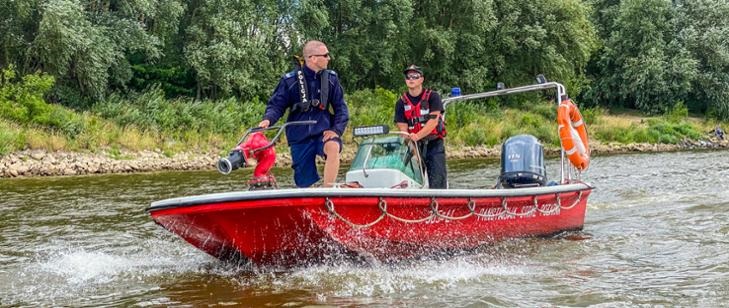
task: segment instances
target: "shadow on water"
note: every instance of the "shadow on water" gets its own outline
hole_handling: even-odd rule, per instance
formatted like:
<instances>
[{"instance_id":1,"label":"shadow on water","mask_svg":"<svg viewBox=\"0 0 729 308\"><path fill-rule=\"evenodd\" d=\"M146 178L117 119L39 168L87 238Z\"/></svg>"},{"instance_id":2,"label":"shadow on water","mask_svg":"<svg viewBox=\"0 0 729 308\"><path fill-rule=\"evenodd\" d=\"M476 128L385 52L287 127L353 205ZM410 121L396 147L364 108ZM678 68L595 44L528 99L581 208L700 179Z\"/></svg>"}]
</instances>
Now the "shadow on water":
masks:
<instances>
[{"instance_id":1,"label":"shadow on water","mask_svg":"<svg viewBox=\"0 0 729 308\"><path fill-rule=\"evenodd\" d=\"M126 175L0 180L0 306L136 306L201 305L284 306L322 305L427 306L639 306L720 306L729 301L729 202L729 156L724 152L693 152L644 155L626 155L595 158L584 179L598 187L590 197L584 232L570 232L547 238L514 239L466 251L437 254L419 259L380 264L346 260L285 270L226 264L210 257L154 224L144 210L152 201L179 196L243 189L248 175L244 172L225 177L213 172L178 172ZM497 162L461 161L450 164L451 187L482 188L493 186L499 173ZM276 169L281 186L290 186L289 169ZM554 171L557 161L550 160L547 167Z\"/></svg>"}]
</instances>

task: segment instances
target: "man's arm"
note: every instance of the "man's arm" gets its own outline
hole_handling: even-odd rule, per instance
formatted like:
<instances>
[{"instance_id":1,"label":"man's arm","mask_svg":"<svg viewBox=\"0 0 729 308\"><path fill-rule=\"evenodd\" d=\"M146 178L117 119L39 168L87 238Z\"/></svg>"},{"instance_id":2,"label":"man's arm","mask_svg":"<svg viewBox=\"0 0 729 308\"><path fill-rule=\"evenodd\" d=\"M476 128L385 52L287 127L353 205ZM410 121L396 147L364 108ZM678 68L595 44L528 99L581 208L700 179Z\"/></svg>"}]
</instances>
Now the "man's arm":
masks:
<instances>
[{"instance_id":1,"label":"man's arm","mask_svg":"<svg viewBox=\"0 0 729 308\"><path fill-rule=\"evenodd\" d=\"M438 123L438 119L441 115L441 111L433 111L429 113L431 118L427 121L425 125L419 132L415 134L411 134L411 139L415 140L413 141L418 141L427 136L435 129Z\"/></svg>"},{"instance_id":2,"label":"man's arm","mask_svg":"<svg viewBox=\"0 0 729 308\"><path fill-rule=\"evenodd\" d=\"M397 122L396 124L398 128L401 132L408 132L408 124L406 123Z\"/></svg>"},{"instance_id":3,"label":"man's arm","mask_svg":"<svg viewBox=\"0 0 729 308\"><path fill-rule=\"evenodd\" d=\"M340 136L344 133L349 120L349 113L348 108L344 100L343 89L338 79L335 79L333 83L332 100L332 106L334 113L334 120L330 129Z\"/></svg>"},{"instance_id":4,"label":"man's arm","mask_svg":"<svg viewBox=\"0 0 729 308\"><path fill-rule=\"evenodd\" d=\"M288 90L287 85L285 78L282 78L273 93L267 104L266 109L264 113L263 120L259 123L259 127L267 127L276 123L283 115L285 111L289 106L290 103Z\"/></svg>"},{"instance_id":5,"label":"man's arm","mask_svg":"<svg viewBox=\"0 0 729 308\"><path fill-rule=\"evenodd\" d=\"M402 132L408 132L408 126L407 121L404 115L404 104L401 99L398 99L395 104L394 121L395 122L398 129Z\"/></svg>"}]
</instances>

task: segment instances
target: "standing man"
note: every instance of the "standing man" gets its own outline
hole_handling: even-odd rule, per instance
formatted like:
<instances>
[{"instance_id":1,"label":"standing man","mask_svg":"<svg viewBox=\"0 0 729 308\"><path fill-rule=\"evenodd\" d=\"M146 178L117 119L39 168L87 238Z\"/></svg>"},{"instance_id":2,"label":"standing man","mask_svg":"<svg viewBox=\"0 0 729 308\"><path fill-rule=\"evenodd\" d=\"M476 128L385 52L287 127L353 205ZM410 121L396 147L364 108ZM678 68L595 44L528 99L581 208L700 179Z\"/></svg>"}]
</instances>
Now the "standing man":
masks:
<instances>
[{"instance_id":1,"label":"standing man","mask_svg":"<svg viewBox=\"0 0 729 308\"><path fill-rule=\"evenodd\" d=\"M396 103L394 119L399 130L409 133L409 138L418 143L428 175L429 188L447 188L447 171L445 157L444 139L446 132L443 120L443 105L439 94L435 91L423 88L424 77L422 69L415 65L411 65L404 70L405 80L408 89Z\"/></svg>"},{"instance_id":2,"label":"standing man","mask_svg":"<svg viewBox=\"0 0 729 308\"><path fill-rule=\"evenodd\" d=\"M303 50L303 60L296 69L283 76L270 99L259 127L265 128L277 122L287 109L290 109L287 121L317 120L315 125L291 125L286 128L286 135L290 147L294 172L294 180L297 187L308 187L320 180L316 165L316 155L323 156L325 160L323 187L331 187L335 184L340 163L340 154L342 147L341 136L345 129L349 119L348 108L344 100L343 89L335 72L326 68L331 58L327 46L321 41L312 40L305 43Z\"/></svg>"}]
</instances>

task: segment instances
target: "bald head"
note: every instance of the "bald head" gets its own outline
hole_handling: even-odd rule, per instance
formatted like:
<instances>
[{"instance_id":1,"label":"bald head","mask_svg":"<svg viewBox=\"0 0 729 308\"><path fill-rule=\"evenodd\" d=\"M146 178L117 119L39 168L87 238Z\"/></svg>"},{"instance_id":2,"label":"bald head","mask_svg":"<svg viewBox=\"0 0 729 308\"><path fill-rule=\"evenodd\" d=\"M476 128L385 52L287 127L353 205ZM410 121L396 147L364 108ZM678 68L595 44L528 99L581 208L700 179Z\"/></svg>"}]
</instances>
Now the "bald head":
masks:
<instances>
[{"instance_id":1,"label":"bald head","mask_svg":"<svg viewBox=\"0 0 729 308\"><path fill-rule=\"evenodd\" d=\"M319 49L324 48L326 48L326 46L323 42L316 40L311 40L306 42L303 48L303 55L305 58L309 58L309 56L313 55L318 54Z\"/></svg>"},{"instance_id":2,"label":"bald head","mask_svg":"<svg viewBox=\"0 0 729 308\"><path fill-rule=\"evenodd\" d=\"M330 59L329 52L328 48L323 42L315 40L310 41L306 42L303 48L303 54L306 66L316 72L322 70L327 69L328 63Z\"/></svg>"}]
</instances>

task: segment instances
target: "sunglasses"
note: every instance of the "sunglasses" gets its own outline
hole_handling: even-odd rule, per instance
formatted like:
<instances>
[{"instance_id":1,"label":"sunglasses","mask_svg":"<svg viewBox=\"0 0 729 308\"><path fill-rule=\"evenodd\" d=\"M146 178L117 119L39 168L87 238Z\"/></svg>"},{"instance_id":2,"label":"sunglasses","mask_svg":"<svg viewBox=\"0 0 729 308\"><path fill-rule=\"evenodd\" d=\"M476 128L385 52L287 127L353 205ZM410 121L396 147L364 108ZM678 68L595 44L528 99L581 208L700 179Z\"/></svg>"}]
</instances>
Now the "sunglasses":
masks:
<instances>
[{"instance_id":1,"label":"sunglasses","mask_svg":"<svg viewBox=\"0 0 729 308\"><path fill-rule=\"evenodd\" d=\"M423 76L420 74L410 74L406 75L405 79L408 80L415 80L420 78Z\"/></svg>"},{"instance_id":2,"label":"sunglasses","mask_svg":"<svg viewBox=\"0 0 729 308\"><path fill-rule=\"evenodd\" d=\"M324 54L316 55L311 55L308 57L321 57L330 58L330 54L328 53Z\"/></svg>"}]
</instances>

